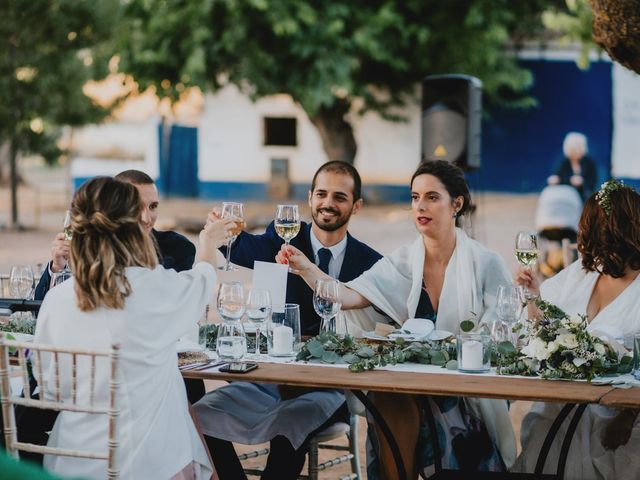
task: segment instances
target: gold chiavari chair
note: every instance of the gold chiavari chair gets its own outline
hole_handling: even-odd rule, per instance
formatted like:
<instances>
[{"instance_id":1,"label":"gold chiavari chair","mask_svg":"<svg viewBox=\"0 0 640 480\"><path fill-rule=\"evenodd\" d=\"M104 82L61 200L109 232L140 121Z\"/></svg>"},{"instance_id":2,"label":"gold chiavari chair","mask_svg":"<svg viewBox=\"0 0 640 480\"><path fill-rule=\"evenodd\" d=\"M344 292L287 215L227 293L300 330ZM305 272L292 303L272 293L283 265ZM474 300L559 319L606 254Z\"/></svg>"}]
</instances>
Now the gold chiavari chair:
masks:
<instances>
[{"instance_id":1,"label":"gold chiavari chair","mask_svg":"<svg viewBox=\"0 0 640 480\"><path fill-rule=\"evenodd\" d=\"M120 353L118 345L113 345L110 351L96 351L85 349L62 348L48 345L8 340L5 333L0 332L0 399L2 406L4 433L6 450L18 458L18 451L33 452L45 455L58 455L107 461L107 479L118 479L119 473L116 461L116 455L119 444L118 438L117 421L119 413L117 392L119 385L117 374ZM14 408L17 404L28 407L61 411L79 412L102 415L108 415L108 448L106 453L75 450L18 442ZM100 405L96 400L96 363L98 359L109 362L110 375L108 404ZM78 371L80 365L88 366L90 370L89 398L78 394ZM17 362L24 396L13 395L11 391L10 378L13 369L12 360ZM37 397L32 397L30 385L29 364L27 360L27 350L33 362L32 366L41 382ZM50 357L50 369L54 372L52 383L44 381L42 359L46 355ZM61 362L69 362L64 365L69 367L71 378L61 378ZM63 382L70 387L70 395L63 396L61 386ZM10 359L10 351L14 353Z\"/></svg>"}]
</instances>

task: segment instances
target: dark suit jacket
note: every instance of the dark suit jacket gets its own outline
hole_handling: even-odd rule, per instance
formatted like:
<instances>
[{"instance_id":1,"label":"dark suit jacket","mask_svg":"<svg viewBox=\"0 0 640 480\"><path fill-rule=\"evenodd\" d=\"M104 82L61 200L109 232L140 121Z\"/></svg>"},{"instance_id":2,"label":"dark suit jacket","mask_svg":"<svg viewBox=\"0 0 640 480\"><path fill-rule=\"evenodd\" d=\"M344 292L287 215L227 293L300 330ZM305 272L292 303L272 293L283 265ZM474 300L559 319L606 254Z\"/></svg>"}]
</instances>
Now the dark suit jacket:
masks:
<instances>
[{"instance_id":1,"label":"dark suit jacket","mask_svg":"<svg viewBox=\"0 0 640 480\"><path fill-rule=\"evenodd\" d=\"M272 222L263 234L255 235L243 231L232 246L231 253L231 262L249 268L253 268L254 261L274 262L276 256L284 242L276 233ZM302 335L318 335L321 319L315 312L313 306L313 291L299 275L289 274L288 278L286 299L287 303L296 303L300 305ZM347 243L344 259L338 279L343 283L354 279L367 270L382 257L378 252L347 234ZM290 243L304 253L311 261L315 262L313 250L310 238L311 225L303 222L301 226L301 231ZM220 249L226 254L226 246Z\"/></svg>"},{"instance_id":2,"label":"dark suit jacket","mask_svg":"<svg viewBox=\"0 0 640 480\"><path fill-rule=\"evenodd\" d=\"M177 271L182 271L191 269L193 265L195 257L195 246L187 238L180 234L172 231L160 231L152 230L152 234L159 251L159 260L165 269L173 269ZM49 271L49 264L47 264L36 288L34 298L41 301L45 296L49 289L51 278Z\"/></svg>"},{"instance_id":3,"label":"dark suit jacket","mask_svg":"<svg viewBox=\"0 0 640 480\"><path fill-rule=\"evenodd\" d=\"M580 160L581 171L581 175L583 178L583 186L575 187L578 192L584 201L595 191L597 179L597 170L595 162L589 156L585 156ZM565 157L558 166L555 173L560 178L559 183L569 185L571 186L570 179L573 174L571 164L569 159Z\"/></svg>"}]
</instances>

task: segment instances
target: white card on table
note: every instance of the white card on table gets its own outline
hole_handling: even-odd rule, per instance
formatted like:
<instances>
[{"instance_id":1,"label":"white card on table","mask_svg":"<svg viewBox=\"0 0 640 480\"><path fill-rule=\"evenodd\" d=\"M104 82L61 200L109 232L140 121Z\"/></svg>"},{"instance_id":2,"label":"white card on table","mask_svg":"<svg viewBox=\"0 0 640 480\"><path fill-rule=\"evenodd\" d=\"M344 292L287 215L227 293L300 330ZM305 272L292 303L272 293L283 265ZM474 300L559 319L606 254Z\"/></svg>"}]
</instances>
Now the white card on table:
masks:
<instances>
[{"instance_id":1,"label":"white card on table","mask_svg":"<svg viewBox=\"0 0 640 480\"><path fill-rule=\"evenodd\" d=\"M288 265L279 264L270 262L254 261L252 288L268 290L270 293L272 301L272 311L275 313L283 313L286 301L286 293L288 269Z\"/></svg>"}]
</instances>

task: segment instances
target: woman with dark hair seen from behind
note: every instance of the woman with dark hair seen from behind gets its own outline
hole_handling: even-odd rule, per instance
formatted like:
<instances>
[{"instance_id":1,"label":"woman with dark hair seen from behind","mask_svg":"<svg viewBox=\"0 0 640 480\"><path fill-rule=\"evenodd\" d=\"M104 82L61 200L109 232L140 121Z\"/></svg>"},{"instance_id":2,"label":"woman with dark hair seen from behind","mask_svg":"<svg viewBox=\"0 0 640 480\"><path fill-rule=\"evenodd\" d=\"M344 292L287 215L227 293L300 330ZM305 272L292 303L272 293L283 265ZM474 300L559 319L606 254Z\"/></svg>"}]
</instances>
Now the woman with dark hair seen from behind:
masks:
<instances>
[{"instance_id":1,"label":"woman with dark hair seen from behind","mask_svg":"<svg viewBox=\"0 0 640 480\"><path fill-rule=\"evenodd\" d=\"M570 315L587 315L589 333L620 343L640 331L640 195L632 189L615 180L604 183L599 192L591 196L586 202L580 219L577 243L580 257L576 262L539 286L529 270L521 268L516 281L525 286L533 293L539 293L542 299L556 305ZM616 409L590 404L579 423L570 448L565 476L568 480L593 479L629 480L640 478L640 458L637 453L640 442L640 429L637 418L638 410ZM557 404L536 403L523 420L521 432L523 449L517 463L517 470L532 471L546 433L563 405ZM548 473L555 471L561 439L565 436L561 430L546 462ZM566 429L566 421L561 429Z\"/></svg>"},{"instance_id":2,"label":"woman with dark hair seen from behind","mask_svg":"<svg viewBox=\"0 0 640 480\"><path fill-rule=\"evenodd\" d=\"M418 234L414 242L381 259L370 269L354 280L340 286L340 298L343 310L358 309L373 305L382 310L400 327L408 318L431 319L437 329L459 333L461 321L471 319L477 324L495 320L494 309L498 285L512 283L505 263L499 256L468 237L456 224L459 217L469 210L471 204L469 191L462 170L445 160L422 163L411 178L411 202L413 218ZM505 401L448 397L425 397L376 393L373 400L389 424L398 443L409 478L416 478L419 471L434 463L432 447L424 414L425 408L433 411L438 426L443 467L469 471L502 470L515 460L515 440ZM368 431L372 447L368 461L368 478L397 479L397 470L385 438L375 426ZM319 268L293 247L283 246L277 258L278 263L287 263L313 288L316 280L328 277ZM373 324L363 330L373 330Z\"/></svg>"},{"instance_id":3,"label":"woman with dark hair seen from behind","mask_svg":"<svg viewBox=\"0 0 640 480\"><path fill-rule=\"evenodd\" d=\"M192 328L211 299L216 279L216 250L223 242L233 223L225 220L208 223L200 233L196 265L192 270L179 273L160 266L151 238L141 228L142 203L137 189L132 185L105 176L87 181L77 192L72 203L72 236L70 257L74 277L49 292L42 305L35 333L35 342L73 348L106 350L116 343L120 345L121 358L119 367L120 401L118 464L121 478L193 479L208 478L214 473L205 448L189 415L187 399L177 364L175 342ZM106 451L108 421L106 416L64 411L58 416L49 440L49 445L77 450ZM106 478L106 461L45 455L44 465L48 470L70 476L86 478ZM109 395L109 366L106 358L96 361L96 401L106 403ZM88 396L91 365L78 362L78 397ZM49 357L42 355L43 378L38 378L39 383L52 384L55 373ZM70 362L60 361L61 378L69 378ZM70 385L62 384L63 398L71 396Z\"/></svg>"}]
</instances>

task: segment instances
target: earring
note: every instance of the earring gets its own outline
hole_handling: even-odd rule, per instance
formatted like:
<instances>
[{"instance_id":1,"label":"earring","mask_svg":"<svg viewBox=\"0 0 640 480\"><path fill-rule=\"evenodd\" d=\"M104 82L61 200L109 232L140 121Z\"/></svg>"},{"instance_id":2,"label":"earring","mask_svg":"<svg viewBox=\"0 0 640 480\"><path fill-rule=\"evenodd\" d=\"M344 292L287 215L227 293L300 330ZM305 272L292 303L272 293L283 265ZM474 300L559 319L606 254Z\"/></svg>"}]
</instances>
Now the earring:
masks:
<instances>
[{"instance_id":1,"label":"earring","mask_svg":"<svg viewBox=\"0 0 640 480\"><path fill-rule=\"evenodd\" d=\"M453 217L454 219L458 217L458 213L457 211L452 215L452 219Z\"/></svg>"}]
</instances>

